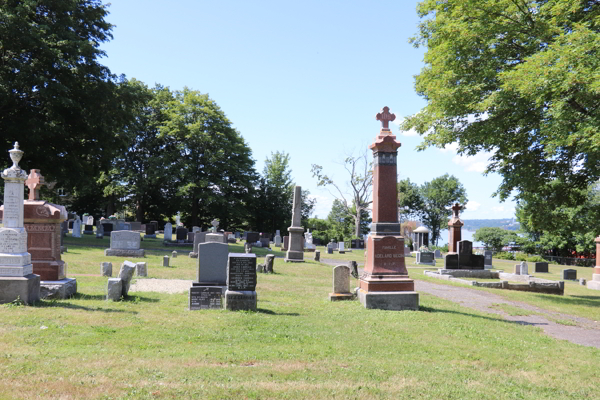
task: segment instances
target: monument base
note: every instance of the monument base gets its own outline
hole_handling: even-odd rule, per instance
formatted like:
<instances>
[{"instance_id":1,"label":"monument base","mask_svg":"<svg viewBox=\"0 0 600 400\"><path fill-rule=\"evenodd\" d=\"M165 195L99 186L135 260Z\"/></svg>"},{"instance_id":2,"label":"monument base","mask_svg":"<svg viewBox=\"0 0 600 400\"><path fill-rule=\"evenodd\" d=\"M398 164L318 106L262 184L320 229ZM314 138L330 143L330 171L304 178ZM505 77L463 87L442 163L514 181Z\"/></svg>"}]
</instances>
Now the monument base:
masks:
<instances>
[{"instance_id":1,"label":"monument base","mask_svg":"<svg viewBox=\"0 0 600 400\"><path fill-rule=\"evenodd\" d=\"M105 249L105 256L109 256L130 257L145 257L145 250L143 249L136 250L120 249Z\"/></svg>"},{"instance_id":2,"label":"monument base","mask_svg":"<svg viewBox=\"0 0 600 400\"><path fill-rule=\"evenodd\" d=\"M590 289L596 290L600 290L600 274L598 274L594 273L593 276L592 280L587 282L587 288Z\"/></svg>"},{"instance_id":3,"label":"monument base","mask_svg":"<svg viewBox=\"0 0 600 400\"><path fill-rule=\"evenodd\" d=\"M84 231L83 234L88 235L93 235L96 233L93 231Z\"/></svg>"},{"instance_id":4,"label":"monument base","mask_svg":"<svg viewBox=\"0 0 600 400\"><path fill-rule=\"evenodd\" d=\"M48 280L44 280L40 282L40 297L43 299L65 299L70 297L74 295L77 291L77 284L76 279L72 278L67 278L53 281Z\"/></svg>"},{"instance_id":5,"label":"monument base","mask_svg":"<svg viewBox=\"0 0 600 400\"><path fill-rule=\"evenodd\" d=\"M0 304L5 303L10 303L18 298L22 301L30 305L34 303L40 299L40 275L30 274L22 277L0 277Z\"/></svg>"},{"instance_id":6,"label":"monument base","mask_svg":"<svg viewBox=\"0 0 600 400\"><path fill-rule=\"evenodd\" d=\"M145 233L144 238L152 238L156 239L157 238L156 234L146 234Z\"/></svg>"},{"instance_id":7,"label":"monument base","mask_svg":"<svg viewBox=\"0 0 600 400\"><path fill-rule=\"evenodd\" d=\"M290 250L286 252L285 262L295 262L299 263L300 262L304 262L304 253L301 251L294 251Z\"/></svg>"},{"instance_id":8,"label":"monument base","mask_svg":"<svg viewBox=\"0 0 600 400\"><path fill-rule=\"evenodd\" d=\"M419 294L414 291L382 292L368 292L360 288L357 292L359 300L364 307L368 309L397 310L395 311L408 310L412 310L417 311L419 308Z\"/></svg>"},{"instance_id":9,"label":"monument base","mask_svg":"<svg viewBox=\"0 0 600 400\"><path fill-rule=\"evenodd\" d=\"M359 280L359 285L360 289L370 292L390 292L405 291L410 292L414 291L414 281L406 275L372 275L364 273Z\"/></svg>"},{"instance_id":10,"label":"monument base","mask_svg":"<svg viewBox=\"0 0 600 400\"><path fill-rule=\"evenodd\" d=\"M354 295L351 293L329 293L329 300L332 301L352 300L354 299Z\"/></svg>"},{"instance_id":11,"label":"monument base","mask_svg":"<svg viewBox=\"0 0 600 400\"><path fill-rule=\"evenodd\" d=\"M242 310L255 311L257 310L257 291L236 291L226 290L225 295L225 307L227 310L234 311Z\"/></svg>"},{"instance_id":12,"label":"monument base","mask_svg":"<svg viewBox=\"0 0 600 400\"><path fill-rule=\"evenodd\" d=\"M33 267L33 273L40 276L41 281L58 281L66 278L67 272L67 264L64 263L64 261L35 261L35 259L32 263Z\"/></svg>"}]
</instances>

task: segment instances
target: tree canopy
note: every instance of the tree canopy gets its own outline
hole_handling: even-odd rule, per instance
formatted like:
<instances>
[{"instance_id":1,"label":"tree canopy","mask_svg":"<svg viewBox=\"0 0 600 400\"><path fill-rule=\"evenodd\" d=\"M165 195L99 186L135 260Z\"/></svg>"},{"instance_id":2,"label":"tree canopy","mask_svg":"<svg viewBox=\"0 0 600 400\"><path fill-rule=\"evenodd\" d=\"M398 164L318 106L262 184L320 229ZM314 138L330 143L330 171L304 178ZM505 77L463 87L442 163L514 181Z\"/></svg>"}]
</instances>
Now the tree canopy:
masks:
<instances>
[{"instance_id":1,"label":"tree canopy","mask_svg":"<svg viewBox=\"0 0 600 400\"><path fill-rule=\"evenodd\" d=\"M546 200L558 205L573 200L577 191L600 179L600 2L591 0L445 0L426 0L419 3L417 10L423 19L413 43L428 48L424 59L426 66L416 78L416 91L428 101L425 108L405 120L401 129L415 129L422 135L426 133L421 149L430 146L442 147L457 142L459 154L473 155L482 151L492 152L487 171L497 171L504 178L497 192L502 200L515 193L518 199L526 199L550 184L560 194Z\"/></svg>"}]
</instances>

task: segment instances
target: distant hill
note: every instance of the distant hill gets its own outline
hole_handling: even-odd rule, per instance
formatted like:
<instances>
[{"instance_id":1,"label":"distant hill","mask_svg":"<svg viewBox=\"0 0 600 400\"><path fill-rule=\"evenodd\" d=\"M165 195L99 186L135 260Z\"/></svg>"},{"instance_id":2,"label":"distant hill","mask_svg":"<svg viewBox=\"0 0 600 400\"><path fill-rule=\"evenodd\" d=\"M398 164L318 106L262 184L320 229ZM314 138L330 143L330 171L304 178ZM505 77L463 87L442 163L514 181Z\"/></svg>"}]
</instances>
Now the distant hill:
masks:
<instances>
[{"instance_id":1,"label":"distant hill","mask_svg":"<svg viewBox=\"0 0 600 400\"><path fill-rule=\"evenodd\" d=\"M520 229L520 224L514 219L507 218L509 219L480 219L462 220L464 224L463 229L470 231L475 231L480 228L487 227L498 227L509 230L516 230Z\"/></svg>"}]
</instances>

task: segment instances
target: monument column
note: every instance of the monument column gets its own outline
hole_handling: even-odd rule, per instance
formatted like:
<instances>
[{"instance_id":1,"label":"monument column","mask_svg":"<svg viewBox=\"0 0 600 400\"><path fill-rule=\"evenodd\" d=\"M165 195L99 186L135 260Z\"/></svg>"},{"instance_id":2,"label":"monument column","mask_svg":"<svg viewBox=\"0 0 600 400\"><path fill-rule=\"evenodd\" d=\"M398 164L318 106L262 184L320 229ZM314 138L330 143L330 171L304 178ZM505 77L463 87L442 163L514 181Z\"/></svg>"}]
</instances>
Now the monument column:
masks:
<instances>
[{"instance_id":1,"label":"monument column","mask_svg":"<svg viewBox=\"0 0 600 400\"><path fill-rule=\"evenodd\" d=\"M457 202L452 206L453 214L452 219L448 222L449 232L449 253L458 253L458 242L462 240L461 237L461 229L464 224L459 217L459 213L462 208Z\"/></svg>"},{"instance_id":2,"label":"monument column","mask_svg":"<svg viewBox=\"0 0 600 400\"><path fill-rule=\"evenodd\" d=\"M3 225L0 229L0 303L6 303L11 302L19 298L30 305L40 298L40 276L33 274L33 267L31 261L31 255L27 251L27 232L24 226L24 184L27 174L18 165L23 155L23 151L19 150L18 142L15 142L14 149L9 151L14 166L3 171L2 176L5 182L4 194Z\"/></svg>"},{"instance_id":3,"label":"monument column","mask_svg":"<svg viewBox=\"0 0 600 400\"><path fill-rule=\"evenodd\" d=\"M591 289L600 290L600 236L599 236L595 239L596 247L596 265L594 269L593 278L592 276L592 281L588 281L587 284L588 289Z\"/></svg>"},{"instance_id":4,"label":"monument column","mask_svg":"<svg viewBox=\"0 0 600 400\"><path fill-rule=\"evenodd\" d=\"M371 231L367 241L367 248L364 272L359 281L358 297L362 304L367 308L395 310L418 310L418 294L414 290L414 281L408 277L404 256L404 238L401 236L397 210L397 150L401 145L391 133L388 122L395 120L395 115L389 112L389 107L384 107L381 113L376 114L376 119L382 122L382 129L373 144L369 147L373 152L374 161L373 180L373 206Z\"/></svg>"},{"instance_id":5,"label":"monument column","mask_svg":"<svg viewBox=\"0 0 600 400\"><path fill-rule=\"evenodd\" d=\"M304 229L301 225L301 186L295 186L293 201L292 226L288 227L289 237L289 247L285 259L286 262L304 262L303 256L304 254L304 240L303 235Z\"/></svg>"}]
</instances>

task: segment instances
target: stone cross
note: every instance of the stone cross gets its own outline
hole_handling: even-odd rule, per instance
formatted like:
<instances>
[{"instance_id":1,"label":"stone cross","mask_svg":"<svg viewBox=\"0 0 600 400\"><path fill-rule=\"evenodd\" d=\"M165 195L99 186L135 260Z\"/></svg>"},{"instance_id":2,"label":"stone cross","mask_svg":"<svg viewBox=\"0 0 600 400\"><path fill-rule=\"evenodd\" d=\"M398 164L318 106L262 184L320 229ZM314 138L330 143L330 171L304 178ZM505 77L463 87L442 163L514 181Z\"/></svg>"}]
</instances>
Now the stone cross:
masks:
<instances>
[{"instance_id":1,"label":"stone cross","mask_svg":"<svg viewBox=\"0 0 600 400\"><path fill-rule=\"evenodd\" d=\"M459 213L462 208L459 204L460 203L455 203L451 209L453 210L453 217L455 218L459 218Z\"/></svg>"},{"instance_id":2,"label":"stone cross","mask_svg":"<svg viewBox=\"0 0 600 400\"><path fill-rule=\"evenodd\" d=\"M38 169L32 169L26 181L25 180L25 184L29 189L29 196L28 200L39 200L39 191L41 186L45 185L45 180Z\"/></svg>"},{"instance_id":3,"label":"stone cross","mask_svg":"<svg viewBox=\"0 0 600 400\"><path fill-rule=\"evenodd\" d=\"M389 112L389 106L388 108L387 106L383 108L381 113L377 113L376 116L376 120L381 121L382 125L382 131L390 131L389 126L389 122L394 121L396 117L395 114Z\"/></svg>"},{"instance_id":4,"label":"stone cross","mask_svg":"<svg viewBox=\"0 0 600 400\"><path fill-rule=\"evenodd\" d=\"M217 232L217 228L219 225L219 221L215 219L216 220L211 221L211 225L213 226L213 233L216 233Z\"/></svg>"}]
</instances>

